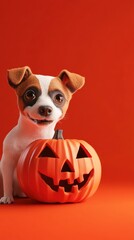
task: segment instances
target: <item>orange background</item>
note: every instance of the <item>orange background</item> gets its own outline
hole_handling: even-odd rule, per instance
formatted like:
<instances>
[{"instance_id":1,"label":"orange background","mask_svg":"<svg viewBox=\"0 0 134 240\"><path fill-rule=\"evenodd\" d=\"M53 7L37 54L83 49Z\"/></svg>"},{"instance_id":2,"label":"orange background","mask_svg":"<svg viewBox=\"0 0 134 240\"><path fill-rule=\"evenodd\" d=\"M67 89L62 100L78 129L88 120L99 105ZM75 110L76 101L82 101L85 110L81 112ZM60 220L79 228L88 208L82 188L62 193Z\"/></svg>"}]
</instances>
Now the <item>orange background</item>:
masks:
<instances>
[{"instance_id":1,"label":"orange background","mask_svg":"<svg viewBox=\"0 0 134 240\"><path fill-rule=\"evenodd\" d=\"M1 80L0 103L0 155L2 151L2 141L9 130L16 124L18 117L18 110L16 104L16 97L14 92L8 85L6 79L6 70L10 68L29 65L34 73L38 73L52 75L56 75L64 68L82 75L86 77L86 86L74 96L70 105L66 116L64 120L58 124L58 128L64 128L64 137L83 139L89 142L96 150L101 160L102 166L102 180L99 189L95 195L87 201L80 204L64 205L46 205L34 204L29 200L18 200L16 205L8 206L0 206L1 225L0 230L0 236L4 239L14 239L15 235L18 239L37 239L41 238L52 239L71 239L80 237L80 239L87 237L93 239L134 239L134 232L131 227L134 223L134 153L133 140L134 132L134 109L133 105L134 85L134 0L115 0L111 1L103 0L47 0L29 1L23 0L23 2L15 0L11 1L6 0L0 2L0 76ZM10 229L8 233L6 229Z\"/></svg>"}]
</instances>

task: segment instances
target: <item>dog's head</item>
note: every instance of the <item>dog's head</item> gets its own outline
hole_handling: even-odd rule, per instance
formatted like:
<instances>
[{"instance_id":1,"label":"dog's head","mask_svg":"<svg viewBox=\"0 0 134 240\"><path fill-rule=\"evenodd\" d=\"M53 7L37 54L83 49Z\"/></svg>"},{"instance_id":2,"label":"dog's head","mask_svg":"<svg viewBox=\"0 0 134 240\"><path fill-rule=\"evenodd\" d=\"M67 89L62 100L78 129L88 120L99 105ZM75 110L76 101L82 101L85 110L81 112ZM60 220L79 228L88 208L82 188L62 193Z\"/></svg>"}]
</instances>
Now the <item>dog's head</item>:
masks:
<instances>
[{"instance_id":1,"label":"dog's head","mask_svg":"<svg viewBox=\"0 0 134 240\"><path fill-rule=\"evenodd\" d=\"M84 77L74 73L72 73L66 70L62 70L60 74L56 77L47 76L41 75L37 75L33 74L30 68L26 66L26 67L12 69L8 71L8 81L11 87L15 88L18 98L18 102L19 108L22 114L30 121L35 124L42 125L47 125L53 122L57 122L63 118L66 112L70 101L73 94L84 85L85 80Z\"/></svg>"}]
</instances>

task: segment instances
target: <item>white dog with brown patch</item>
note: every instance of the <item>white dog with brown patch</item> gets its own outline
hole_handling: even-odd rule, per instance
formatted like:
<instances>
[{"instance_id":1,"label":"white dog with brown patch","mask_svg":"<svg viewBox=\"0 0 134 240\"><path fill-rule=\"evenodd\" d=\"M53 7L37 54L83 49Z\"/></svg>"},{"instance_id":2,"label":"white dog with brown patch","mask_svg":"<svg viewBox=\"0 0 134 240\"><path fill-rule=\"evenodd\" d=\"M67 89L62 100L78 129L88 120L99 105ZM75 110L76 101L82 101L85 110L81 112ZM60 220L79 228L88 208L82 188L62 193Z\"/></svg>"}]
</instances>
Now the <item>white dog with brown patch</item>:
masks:
<instances>
[{"instance_id":1,"label":"white dog with brown patch","mask_svg":"<svg viewBox=\"0 0 134 240\"><path fill-rule=\"evenodd\" d=\"M2 194L0 200L0 204L11 204L14 200L13 196L25 196L21 190L18 183L16 173L16 168L19 157L21 153L26 147L29 144L33 141L40 138L49 139L53 138L55 130L55 126L58 121L63 118L66 112L73 93L80 89L84 84L84 77L74 73L70 73L69 71L65 70L61 71L58 77L54 77L41 75L37 75L33 74L30 68L26 66L26 67L12 69L8 71L8 79L10 86L14 88L17 94L20 113L18 124L9 132L4 141L3 146L3 153L2 158L0 162L1 166L0 167L1 174L0 179L0 194Z\"/></svg>"}]
</instances>

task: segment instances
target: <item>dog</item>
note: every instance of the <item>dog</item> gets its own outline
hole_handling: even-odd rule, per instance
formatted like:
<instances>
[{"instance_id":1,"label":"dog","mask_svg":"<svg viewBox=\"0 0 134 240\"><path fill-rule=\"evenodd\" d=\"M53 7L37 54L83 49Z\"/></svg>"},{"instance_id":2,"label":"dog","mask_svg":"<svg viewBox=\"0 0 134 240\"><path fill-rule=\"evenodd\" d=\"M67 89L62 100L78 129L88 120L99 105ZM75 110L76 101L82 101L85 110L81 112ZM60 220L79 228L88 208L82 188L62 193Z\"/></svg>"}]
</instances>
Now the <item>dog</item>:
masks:
<instances>
[{"instance_id":1,"label":"dog","mask_svg":"<svg viewBox=\"0 0 134 240\"><path fill-rule=\"evenodd\" d=\"M20 113L18 123L7 135L4 140L3 145L3 151L2 158L0 162L1 177L0 182L0 192L2 192L2 195L0 199L0 204L9 204L13 202L15 196L21 197L25 197L25 194L21 190L17 178L16 169L17 163L21 153L26 147L28 145L35 140L40 139L52 139L54 135L55 131L55 127L58 121L62 119L65 115L69 105L71 99L73 94L85 84L85 78L77 74L69 72L68 70L62 70L58 76L56 77L40 75L33 74L29 66L19 68L15 68L8 71L8 82L10 86L14 89L17 95L19 109Z\"/></svg>"}]
</instances>

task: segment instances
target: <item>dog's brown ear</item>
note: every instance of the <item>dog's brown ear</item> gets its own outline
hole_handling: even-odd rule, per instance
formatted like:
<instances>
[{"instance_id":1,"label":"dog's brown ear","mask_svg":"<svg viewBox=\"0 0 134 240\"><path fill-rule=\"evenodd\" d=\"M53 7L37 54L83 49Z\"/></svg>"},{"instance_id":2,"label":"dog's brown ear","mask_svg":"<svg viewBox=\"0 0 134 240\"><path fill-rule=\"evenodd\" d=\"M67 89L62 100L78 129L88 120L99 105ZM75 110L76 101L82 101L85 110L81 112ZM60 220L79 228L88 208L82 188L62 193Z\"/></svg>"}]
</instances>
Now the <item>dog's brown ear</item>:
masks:
<instances>
[{"instance_id":1,"label":"dog's brown ear","mask_svg":"<svg viewBox=\"0 0 134 240\"><path fill-rule=\"evenodd\" d=\"M59 77L66 86L71 92L72 93L74 93L83 86L85 82L85 78L78 74L69 72L68 70L62 70L58 77Z\"/></svg>"},{"instance_id":2,"label":"dog's brown ear","mask_svg":"<svg viewBox=\"0 0 134 240\"><path fill-rule=\"evenodd\" d=\"M7 71L8 73L8 81L11 87L15 88L29 77L32 73L31 69L27 66L24 67L11 69Z\"/></svg>"}]
</instances>

